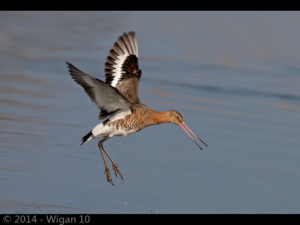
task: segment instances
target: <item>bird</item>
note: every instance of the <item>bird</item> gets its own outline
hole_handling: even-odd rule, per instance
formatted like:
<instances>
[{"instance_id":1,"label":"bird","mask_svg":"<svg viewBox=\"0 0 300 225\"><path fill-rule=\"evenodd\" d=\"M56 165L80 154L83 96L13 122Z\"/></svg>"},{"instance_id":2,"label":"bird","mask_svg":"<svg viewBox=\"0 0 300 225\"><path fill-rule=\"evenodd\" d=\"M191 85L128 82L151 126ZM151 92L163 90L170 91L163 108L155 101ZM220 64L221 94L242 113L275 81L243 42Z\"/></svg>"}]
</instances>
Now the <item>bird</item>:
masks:
<instances>
[{"instance_id":1,"label":"bird","mask_svg":"<svg viewBox=\"0 0 300 225\"><path fill-rule=\"evenodd\" d=\"M106 180L114 186L111 174L105 156L111 161L116 178L118 174L123 181L124 178L117 164L103 147L103 143L113 136L126 136L137 132L149 126L167 123L172 123L178 125L199 148L203 150L197 140L206 146L208 145L194 132L190 129L184 121L182 114L175 110L161 111L153 110L139 100L138 87L142 72L139 66L139 58L136 34L133 30L122 34L113 45L108 54L104 67L105 82L82 71L69 62L65 61L69 72L74 81L78 83L84 90L93 102L99 109L98 119L103 121L100 122L82 138L81 145L93 139L100 139L98 142L98 147L105 166L105 170Z\"/></svg>"}]
</instances>

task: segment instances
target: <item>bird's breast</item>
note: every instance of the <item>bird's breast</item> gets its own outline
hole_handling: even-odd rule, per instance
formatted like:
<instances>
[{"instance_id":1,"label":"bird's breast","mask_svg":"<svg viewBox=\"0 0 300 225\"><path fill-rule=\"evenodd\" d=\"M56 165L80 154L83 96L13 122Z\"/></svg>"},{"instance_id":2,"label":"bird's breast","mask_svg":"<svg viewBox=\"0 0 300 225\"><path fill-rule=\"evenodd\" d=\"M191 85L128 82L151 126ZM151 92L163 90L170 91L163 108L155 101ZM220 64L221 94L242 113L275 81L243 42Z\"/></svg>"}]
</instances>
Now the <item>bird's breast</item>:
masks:
<instances>
[{"instance_id":1,"label":"bird's breast","mask_svg":"<svg viewBox=\"0 0 300 225\"><path fill-rule=\"evenodd\" d=\"M136 131L135 127L130 124L126 118L122 119L121 119L113 121L109 121L106 125L112 129L110 136L126 136L135 132L137 132Z\"/></svg>"},{"instance_id":2,"label":"bird's breast","mask_svg":"<svg viewBox=\"0 0 300 225\"><path fill-rule=\"evenodd\" d=\"M134 133L140 130L145 127L144 119L136 114L132 114L125 116L125 118L113 121L110 121L106 124L109 126L114 130L115 135L121 135L123 136Z\"/></svg>"},{"instance_id":3,"label":"bird's breast","mask_svg":"<svg viewBox=\"0 0 300 225\"><path fill-rule=\"evenodd\" d=\"M134 133L138 131L139 130L134 127L130 126L129 126L125 124L121 123L113 123L115 124L111 124L110 126L112 130L112 133L111 131L110 136L126 136L130 134ZM108 125L109 127L109 124Z\"/></svg>"},{"instance_id":4,"label":"bird's breast","mask_svg":"<svg viewBox=\"0 0 300 225\"><path fill-rule=\"evenodd\" d=\"M132 113L126 115L122 118L107 122L107 126L111 127L112 130L113 128L112 136L125 136L136 132L148 126L156 124L154 120L153 121L152 111L146 106L142 105L138 105L137 107L132 108Z\"/></svg>"}]
</instances>

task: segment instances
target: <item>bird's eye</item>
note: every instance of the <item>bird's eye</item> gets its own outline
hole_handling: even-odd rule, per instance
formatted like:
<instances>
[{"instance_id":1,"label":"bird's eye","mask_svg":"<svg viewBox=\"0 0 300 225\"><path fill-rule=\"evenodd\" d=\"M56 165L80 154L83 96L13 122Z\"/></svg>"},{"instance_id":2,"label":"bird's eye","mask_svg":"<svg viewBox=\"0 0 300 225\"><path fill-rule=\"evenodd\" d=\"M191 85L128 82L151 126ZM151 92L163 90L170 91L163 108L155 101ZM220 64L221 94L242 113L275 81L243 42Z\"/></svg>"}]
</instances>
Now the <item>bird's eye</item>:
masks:
<instances>
[{"instance_id":1,"label":"bird's eye","mask_svg":"<svg viewBox=\"0 0 300 225\"><path fill-rule=\"evenodd\" d=\"M181 118L177 115L176 118L179 119Z\"/></svg>"}]
</instances>

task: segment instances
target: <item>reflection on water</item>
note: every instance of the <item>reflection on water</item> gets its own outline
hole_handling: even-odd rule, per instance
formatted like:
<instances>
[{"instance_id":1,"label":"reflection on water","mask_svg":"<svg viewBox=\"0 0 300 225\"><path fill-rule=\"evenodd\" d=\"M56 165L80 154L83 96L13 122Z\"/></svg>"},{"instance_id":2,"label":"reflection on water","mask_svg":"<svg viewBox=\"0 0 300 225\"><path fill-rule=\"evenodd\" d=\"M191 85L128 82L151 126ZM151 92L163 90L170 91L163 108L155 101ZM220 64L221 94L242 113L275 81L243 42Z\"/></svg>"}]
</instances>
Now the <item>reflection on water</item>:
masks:
<instances>
[{"instance_id":1,"label":"reflection on water","mask_svg":"<svg viewBox=\"0 0 300 225\"><path fill-rule=\"evenodd\" d=\"M295 105L288 103L267 103L267 105L272 107L284 109L294 111L294 110L296 111L300 111L300 106Z\"/></svg>"},{"instance_id":2,"label":"reflection on water","mask_svg":"<svg viewBox=\"0 0 300 225\"><path fill-rule=\"evenodd\" d=\"M300 33L297 29L300 14L293 12L0 12L0 184L1 188L0 211L4 213L75 213L151 213L155 212L170 213L255 213L300 212L299 192L300 178L299 153L300 114L299 71L300 47L298 43ZM168 124L150 127L139 133L123 138L114 138L107 142L108 149L120 166L125 179L113 188L106 182L103 173L104 168L95 141L79 146L81 137L97 123L97 109L78 85L69 77L64 60L70 61L87 73L104 80L103 66L110 47L120 34L135 29L138 38L140 62L143 73L140 85L140 97L144 103L158 110L176 109L183 113L186 123L210 144L206 151L198 152L177 127Z\"/></svg>"}]
</instances>

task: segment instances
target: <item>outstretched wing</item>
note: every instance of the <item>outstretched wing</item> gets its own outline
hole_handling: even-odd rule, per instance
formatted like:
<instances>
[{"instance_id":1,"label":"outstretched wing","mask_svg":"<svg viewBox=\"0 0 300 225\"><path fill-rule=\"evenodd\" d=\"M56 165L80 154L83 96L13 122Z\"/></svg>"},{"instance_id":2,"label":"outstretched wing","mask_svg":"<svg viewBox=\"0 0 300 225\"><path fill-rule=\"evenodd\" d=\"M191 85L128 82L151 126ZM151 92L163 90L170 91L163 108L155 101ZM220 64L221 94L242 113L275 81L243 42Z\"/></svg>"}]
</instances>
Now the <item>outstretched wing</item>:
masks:
<instances>
[{"instance_id":1,"label":"outstretched wing","mask_svg":"<svg viewBox=\"0 0 300 225\"><path fill-rule=\"evenodd\" d=\"M134 31L129 33L125 33L121 36L117 40L110 51L105 64L105 69L106 83L107 83L114 87L127 99L130 104L140 103L138 95L138 86L139 80L141 76L141 71L138 65L138 50L136 38Z\"/></svg>"},{"instance_id":2,"label":"outstretched wing","mask_svg":"<svg viewBox=\"0 0 300 225\"><path fill-rule=\"evenodd\" d=\"M128 101L120 94L118 90L112 87L108 84L83 72L68 62L66 62L70 73L73 79L84 88L85 91L100 110L99 119L103 119L108 116L120 111L125 112L131 112Z\"/></svg>"}]
</instances>

